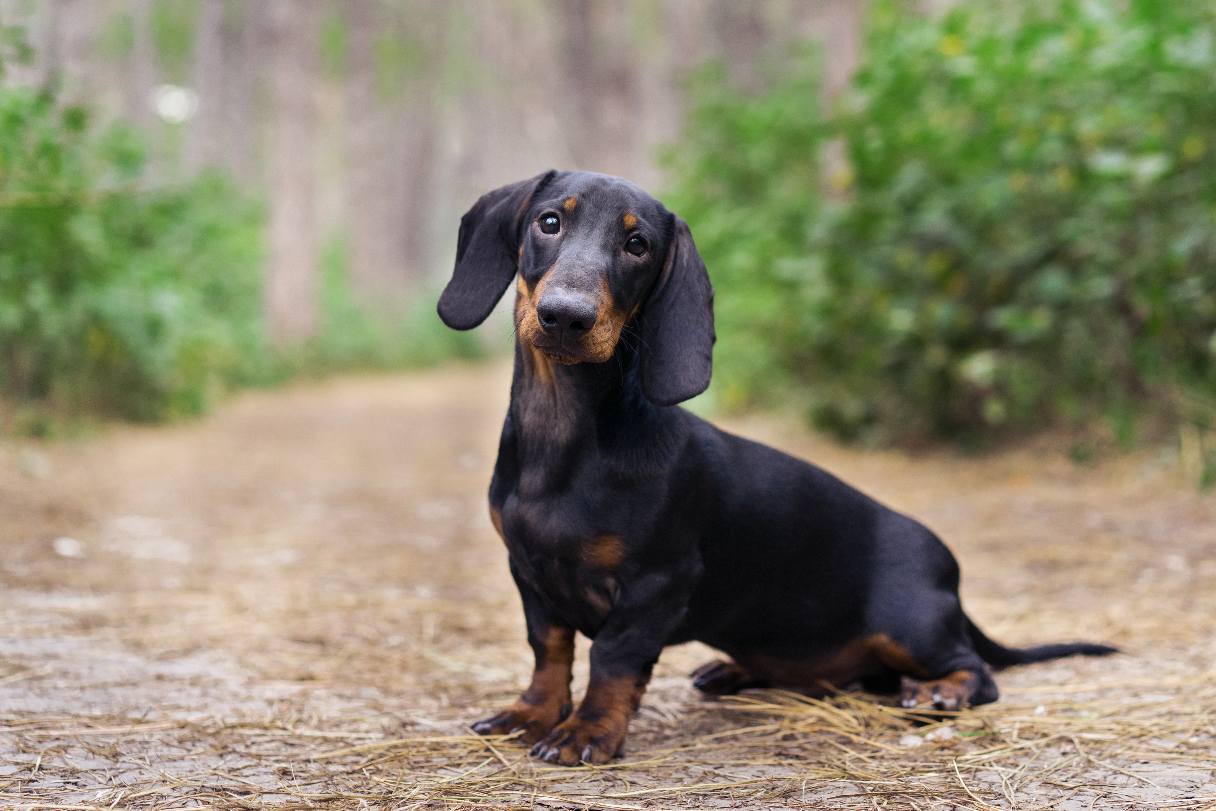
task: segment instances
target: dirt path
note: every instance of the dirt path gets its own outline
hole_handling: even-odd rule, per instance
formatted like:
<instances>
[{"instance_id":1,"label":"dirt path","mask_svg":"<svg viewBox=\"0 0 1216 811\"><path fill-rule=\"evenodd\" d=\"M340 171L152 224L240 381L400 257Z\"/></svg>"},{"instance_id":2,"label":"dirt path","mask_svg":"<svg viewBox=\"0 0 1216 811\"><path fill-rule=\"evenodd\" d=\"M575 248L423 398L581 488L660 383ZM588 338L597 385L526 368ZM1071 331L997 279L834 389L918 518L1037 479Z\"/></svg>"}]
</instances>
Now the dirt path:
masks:
<instances>
[{"instance_id":1,"label":"dirt path","mask_svg":"<svg viewBox=\"0 0 1216 811\"><path fill-rule=\"evenodd\" d=\"M845 451L772 419L731 426L815 460L895 506L914 512L945 537L962 560L968 609L992 634L1011 643L1086 637L1123 644L1130 653L1108 661L1072 660L1002 673L1003 702L943 723L914 727L895 710L851 697L818 703L765 692L742 701L700 701L683 675L708 653L693 645L665 653L634 729L627 758L610 768L569 770L532 765L513 741L488 742L465 733L467 723L511 698L529 669L516 598L485 510L484 494L505 402L508 370L497 364L388 378L353 379L243 396L205 422L164 428L118 428L87 442L0 447L0 807L146 807L291 805L305 807L823 807L1216 808L1216 497L1197 495L1166 460L1142 457L1082 470L1048 453L1029 451L983 459Z\"/></svg>"}]
</instances>

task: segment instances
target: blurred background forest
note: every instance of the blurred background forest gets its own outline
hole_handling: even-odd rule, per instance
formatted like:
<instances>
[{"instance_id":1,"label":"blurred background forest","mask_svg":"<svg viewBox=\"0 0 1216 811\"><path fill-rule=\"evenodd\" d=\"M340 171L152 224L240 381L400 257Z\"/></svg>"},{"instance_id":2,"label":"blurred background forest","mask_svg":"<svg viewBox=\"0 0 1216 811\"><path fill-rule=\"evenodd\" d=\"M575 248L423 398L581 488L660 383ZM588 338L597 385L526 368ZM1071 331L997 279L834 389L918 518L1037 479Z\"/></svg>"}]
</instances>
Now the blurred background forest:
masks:
<instances>
[{"instance_id":1,"label":"blurred background forest","mask_svg":"<svg viewBox=\"0 0 1216 811\"><path fill-rule=\"evenodd\" d=\"M0 808L646 808L1215 809L1216 421L1216 0L0 0ZM821 700L778 693L704 702L686 679L713 651L697 643L669 650L658 664L620 765L569 771L531 764L525 747L472 735L468 723L513 699L532 665L517 593L484 500L510 384L510 303L472 334L445 329L434 307L452 266L459 218L483 192L552 167L603 171L635 179L688 221L717 291L714 384L694 405L731 430L818 463L945 537L962 565L963 602L982 627L1010 645L1079 638L1116 644L1128 653L1004 671L1001 702L934 720L849 693ZM573 687L589 678L580 654Z\"/></svg>"},{"instance_id":2,"label":"blurred background forest","mask_svg":"<svg viewBox=\"0 0 1216 811\"><path fill-rule=\"evenodd\" d=\"M449 271L459 216L482 191L553 166L625 175L658 194L689 221L719 293L714 405L728 410L785 403L838 437L868 443L947 441L975 447L1052 428L1067 431L1075 458L1163 439L1201 481L1216 479L1216 2L1101 0L1044 3L661 0L534 2L387 0L0 0L0 432L45 434L66 414L157 420L206 411L224 391L312 372L395 367L508 349L506 325L486 336L447 333L433 316L434 293Z\"/></svg>"}]
</instances>

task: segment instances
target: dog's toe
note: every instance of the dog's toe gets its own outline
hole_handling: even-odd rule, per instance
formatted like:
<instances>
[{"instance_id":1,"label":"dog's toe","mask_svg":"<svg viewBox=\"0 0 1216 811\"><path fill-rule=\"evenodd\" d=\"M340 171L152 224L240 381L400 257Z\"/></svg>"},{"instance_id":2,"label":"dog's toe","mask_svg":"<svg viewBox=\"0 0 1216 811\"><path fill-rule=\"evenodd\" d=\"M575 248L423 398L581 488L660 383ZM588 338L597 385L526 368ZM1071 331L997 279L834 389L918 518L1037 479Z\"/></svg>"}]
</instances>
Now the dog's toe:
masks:
<instances>
[{"instance_id":1,"label":"dog's toe","mask_svg":"<svg viewBox=\"0 0 1216 811\"><path fill-rule=\"evenodd\" d=\"M607 763L623 751L624 725L583 720L573 716L558 726L546 737L535 745L531 751L532 756L545 762L567 766L573 766L581 763L595 765Z\"/></svg>"},{"instance_id":2,"label":"dog's toe","mask_svg":"<svg viewBox=\"0 0 1216 811\"><path fill-rule=\"evenodd\" d=\"M535 706L518 704L493 716L477 721L471 725L471 730L480 735L506 735L522 732L520 739L525 743L534 743L542 738L570 713L569 702L563 705L541 705Z\"/></svg>"}]
</instances>

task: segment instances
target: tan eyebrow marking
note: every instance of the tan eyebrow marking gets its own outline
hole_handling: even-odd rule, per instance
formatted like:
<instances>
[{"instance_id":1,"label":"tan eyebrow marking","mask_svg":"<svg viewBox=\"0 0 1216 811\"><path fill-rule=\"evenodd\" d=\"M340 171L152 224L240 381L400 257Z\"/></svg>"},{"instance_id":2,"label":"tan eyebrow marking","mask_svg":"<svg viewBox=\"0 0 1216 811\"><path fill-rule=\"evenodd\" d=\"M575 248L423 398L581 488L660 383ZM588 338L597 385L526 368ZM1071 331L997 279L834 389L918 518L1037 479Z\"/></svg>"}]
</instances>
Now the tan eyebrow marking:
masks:
<instances>
[{"instance_id":1,"label":"tan eyebrow marking","mask_svg":"<svg viewBox=\"0 0 1216 811\"><path fill-rule=\"evenodd\" d=\"M638 219L633 213L626 213L623 217L623 224L626 229L631 230L636 226Z\"/></svg>"},{"instance_id":2,"label":"tan eyebrow marking","mask_svg":"<svg viewBox=\"0 0 1216 811\"><path fill-rule=\"evenodd\" d=\"M572 212L575 208L577 204L577 198L574 196L569 196L563 201L562 206L563 210L568 213Z\"/></svg>"}]
</instances>

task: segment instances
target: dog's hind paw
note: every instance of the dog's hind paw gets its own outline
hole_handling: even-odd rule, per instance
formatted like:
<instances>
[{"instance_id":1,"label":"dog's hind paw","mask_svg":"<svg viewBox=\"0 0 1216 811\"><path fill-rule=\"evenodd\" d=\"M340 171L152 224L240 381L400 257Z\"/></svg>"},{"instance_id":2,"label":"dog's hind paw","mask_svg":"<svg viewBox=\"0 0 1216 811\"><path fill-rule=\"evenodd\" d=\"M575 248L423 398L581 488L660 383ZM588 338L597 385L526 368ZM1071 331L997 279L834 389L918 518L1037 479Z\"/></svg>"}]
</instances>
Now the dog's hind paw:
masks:
<instances>
[{"instance_id":1,"label":"dog's hind paw","mask_svg":"<svg viewBox=\"0 0 1216 811\"><path fill-rule=\"evenodd\" d=\"M690 674L694 687L706 695L717 696L734 694L745 688L761 686L760 682L741 666L731 661L713 660L699 667Z\"/></svg>"},{"instance_id":2,"label":"dog's hind paw","mask_svg":"<svg viewBox=\"0 0 1216 811\"><path fill-rule=\"evenodd\" d=\"M979 674L970 670L957 670L939 679L922 681L904 676L901 681L900 706L907 709L931 709L941 711L951 711L960 710L985 701L976 701L977 694L981 689L983 681Z\"/></svg>"}]
</instances>

